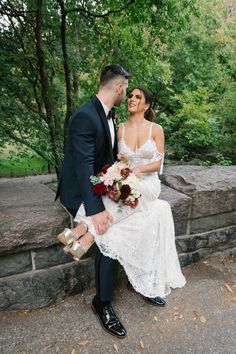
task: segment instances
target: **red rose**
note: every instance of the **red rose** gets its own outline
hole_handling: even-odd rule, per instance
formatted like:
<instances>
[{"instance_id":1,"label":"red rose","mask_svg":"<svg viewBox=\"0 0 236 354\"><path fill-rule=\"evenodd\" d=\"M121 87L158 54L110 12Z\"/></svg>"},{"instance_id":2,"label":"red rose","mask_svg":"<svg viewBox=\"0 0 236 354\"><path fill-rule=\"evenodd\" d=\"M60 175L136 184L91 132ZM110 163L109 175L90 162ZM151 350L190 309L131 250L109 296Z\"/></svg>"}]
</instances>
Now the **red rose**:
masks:
<instances>
[{"instance_id":1,"label":"red rose","mask_svg":"<svg viewBox=\"0 0 236 354\"><path fill-rule=\"evenodd\" d=\"M132 205L131 203L130 207L133 209L137 207L135 206L137 206L139 201L137 200L139 199L136 199Z\"/></svg>"},{"instance_id":2,"label":"red rose","mask_svg":"<svg viewBox=\"0 0 236 354\"><path fill-rule=\"evenodd\" d=\"M101 195L105 194L107 189L106 188L106 187L103 182L99 183L96 183L98 184L92 185L93 192L94 191L97 195Z\"/></svg>"},{"instance_id":3,"label":"red rose","mask_svg":"<svg viewBox=\"0 0 236 354\"><path fill-rule=\"evenodd\" d=\"M107 171L107 170L110 166L111 165L107 164L106 165L105 164L101 170L102 173L103 171L104 175Z\"/></svg>"},{"instance_id":4,"label":"red rose","mask_svg":"<svg viewBox=\"0 0 236 354\"><path fill-rule=\"evenodd\" d=\"M131 187L128 185L122 185L120 189L121 195L120 199L121 197L121 199L125 199L130 195L131 191Z\"/></svg>"}]
</instances>

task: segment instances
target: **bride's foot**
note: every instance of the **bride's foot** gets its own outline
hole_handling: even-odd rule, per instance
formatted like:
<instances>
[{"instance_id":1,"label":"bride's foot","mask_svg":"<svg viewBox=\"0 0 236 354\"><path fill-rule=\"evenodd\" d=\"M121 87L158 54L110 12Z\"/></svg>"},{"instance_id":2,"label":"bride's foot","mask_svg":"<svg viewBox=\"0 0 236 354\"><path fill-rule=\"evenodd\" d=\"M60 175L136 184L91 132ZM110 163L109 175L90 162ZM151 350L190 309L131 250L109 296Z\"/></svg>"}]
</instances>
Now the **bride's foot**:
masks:
<instances>
[{"instance_id":1,"label":"bride's foot","mask_svg":"<svg viewBox=\"0 0 236 354\"><path fill-rule=\"evenodd\" d=\"M85 254L92 245L94 243L94 239L92 235L91 234L87 232L86 234L79 238L79 241L74 241L72 245L65 246L63 250L67 253L73 255L74 259L78 261L79 261L81 257Z\"/></svg>"},{"instance_id":2,"label":"bride's foot","mask_svg":"<svg viewBox=\"0 0 236 354\"><path fill-rule=\"evenodd\" d=\"M71 230L72 233L76 235L76 240L77 240L83 236L87 233L88 233L88 225L86 223L82 222L81 222L79 223L78 223L76 227L72 229Z\"/></svg>"},{"instance_id":3,"label":"bride's foot","mask_svg":"<svg viewBox=\"0 0 236 354\"><path fill-rule=\"evenodd\" d=\"M58 237L59 241L63 243L65 245L69 245L71 244L82 236L87 232L88 232L88 227L85 223L81 222L73 229L65 228L63 232L58 235Z\"/></svg>"},{"instance_id":4,"label":"bride's foot","mask_svg":"<svg viewBox=\"0 0 236 354\"><path fill-rule=\"evenodd\" d=\"M79 242L82 248L87 251L92 245L94 242L94 237L88 232L86 233L78 239L80 240L75 242Z\"/></svg>"}]
</instances>

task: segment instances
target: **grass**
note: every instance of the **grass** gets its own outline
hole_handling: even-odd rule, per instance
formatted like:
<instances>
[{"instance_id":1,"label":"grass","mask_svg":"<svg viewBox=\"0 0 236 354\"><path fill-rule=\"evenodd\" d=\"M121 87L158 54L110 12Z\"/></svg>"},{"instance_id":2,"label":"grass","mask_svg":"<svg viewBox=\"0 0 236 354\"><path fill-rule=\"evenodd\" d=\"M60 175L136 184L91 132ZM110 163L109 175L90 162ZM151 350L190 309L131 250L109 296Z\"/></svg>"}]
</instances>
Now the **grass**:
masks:
<instances>
[{"instance_id":1,"label":"grass","mask_svg":"<svg viewBox=\"0 0 236 354\"><path fill-rule=\"evenodd\" d=\"M24 156L17 156L17 148L13 146L10 146L1 151L0 164L0 177L16 177L32 175L36 175L46 173L48 173L48 169L47 162L41 158L29 151L24 151Z\"/></svg>"}]
</instances>

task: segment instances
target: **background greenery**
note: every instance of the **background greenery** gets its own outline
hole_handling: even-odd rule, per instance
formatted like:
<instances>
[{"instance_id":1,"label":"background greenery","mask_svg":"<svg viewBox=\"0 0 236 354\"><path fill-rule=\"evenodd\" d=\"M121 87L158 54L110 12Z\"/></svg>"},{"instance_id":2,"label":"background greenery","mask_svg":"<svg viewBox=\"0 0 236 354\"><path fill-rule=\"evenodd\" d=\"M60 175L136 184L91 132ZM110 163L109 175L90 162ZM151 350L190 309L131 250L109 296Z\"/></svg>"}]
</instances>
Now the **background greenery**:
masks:
<instances>
[{"instance_id":1,"label":"background greenery","mask_svg":"<svg viewBox=\"0 0 236 354\"><path fill-rule=\"evenodd\" d=\"M118 1L108 0L95 1L71 0L2 0L0 7L1 20L0 25L0 147L6 152L6 147L13 146L13 153L0 159L0 172L8 159L11 164L21 161L31 166L37 161L39 171L54 170L58 173L67 137L68 121L73 110L96 93L99 73L102 67L110 63L119 63L132 73L131 87L137 84L145 85L154 92L157 120L165 129L167 157L170 163L181 163L190 161L207 165L214 163L226 165L236 162L236 1L227 0L122 0ZM126 119L125 107L120 107L119 119Z\"/></svg>"}]
</instances>

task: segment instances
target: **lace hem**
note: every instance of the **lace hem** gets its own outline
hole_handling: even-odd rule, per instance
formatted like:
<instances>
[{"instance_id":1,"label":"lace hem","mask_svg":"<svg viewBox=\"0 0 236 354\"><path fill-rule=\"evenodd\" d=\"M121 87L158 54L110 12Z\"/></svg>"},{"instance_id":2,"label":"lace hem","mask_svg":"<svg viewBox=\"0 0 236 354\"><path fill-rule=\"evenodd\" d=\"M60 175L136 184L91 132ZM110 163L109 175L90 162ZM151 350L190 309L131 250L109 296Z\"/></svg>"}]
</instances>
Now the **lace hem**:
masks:
<instances>
[{"instance_id":1,"label":"lace hem","mask_svg":"<svg viewBox=\"0 0 236 354\"><path fill-rule=\"evenodd\" d=\"M180 279L169 283L165 284L163 290L162 282L155 278L155 285L153 286L156 290L151 292L146 290L142 285L142 280L139 285L136 278L134 281L133 271L129 270L134 268L126 263L128 261L124 261L122 257L118 255L113 251L106 246L103 245L96 241L97 245L102 253L106 256L110 258L118 261L124 269L129 281L132 285L136 292L146 297L154 298L158 296L163 298L167 296L171 293L171 289L179 288L183 287L187 282L181 272L179 275ZM143 280L144 275L143 270L141 270L140 279ZM152 278L153 274L150 273L145 276L148 278ZM137 271L137 268L134 269Z\"/></svg>"}]
</instances>

